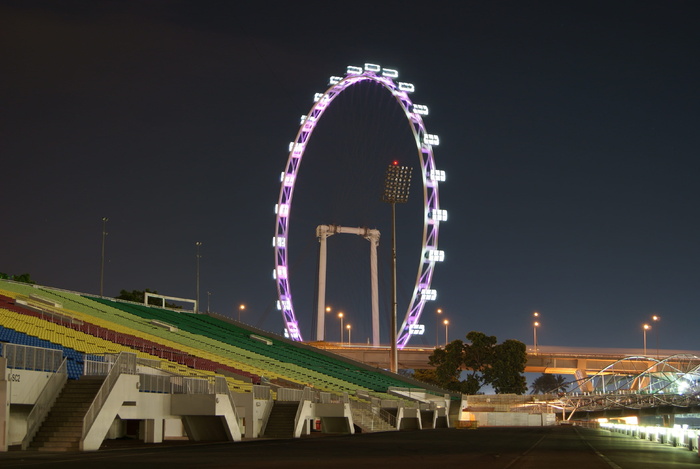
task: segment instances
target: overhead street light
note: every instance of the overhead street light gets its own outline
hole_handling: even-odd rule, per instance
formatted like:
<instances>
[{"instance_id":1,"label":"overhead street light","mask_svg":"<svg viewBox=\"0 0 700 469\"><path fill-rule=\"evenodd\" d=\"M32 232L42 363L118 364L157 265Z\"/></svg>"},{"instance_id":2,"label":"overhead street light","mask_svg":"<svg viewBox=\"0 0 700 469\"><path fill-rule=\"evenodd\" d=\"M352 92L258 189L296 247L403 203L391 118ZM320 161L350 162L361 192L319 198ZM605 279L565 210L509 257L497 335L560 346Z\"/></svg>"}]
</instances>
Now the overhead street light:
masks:
<instances>
[{"instance_id":1,"label":"overhead street light","mask_svg":"<svg viewBox=\"0 0 700 469\"><path fill-rule=\"evenodd\" d=\"M645 323L644 325L643 323L643 346L644 346L643 350L644 350L643 354L646 358L647 352L647 331L651 329L650 325Z\"/></svg>"}]
</instances>

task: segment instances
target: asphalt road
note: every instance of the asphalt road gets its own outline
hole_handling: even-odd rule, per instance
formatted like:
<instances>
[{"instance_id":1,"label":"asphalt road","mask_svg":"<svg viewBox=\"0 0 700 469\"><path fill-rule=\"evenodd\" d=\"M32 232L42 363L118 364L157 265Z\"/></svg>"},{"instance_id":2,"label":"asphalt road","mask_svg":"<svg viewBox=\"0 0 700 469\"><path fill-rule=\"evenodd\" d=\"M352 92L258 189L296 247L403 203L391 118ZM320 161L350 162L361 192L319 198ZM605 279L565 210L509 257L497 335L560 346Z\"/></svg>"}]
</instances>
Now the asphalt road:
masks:
<instances>
[{"instance_id":1,"label":"asphalt road","mask_svg":"<svg viewBox=\"0 0 700 469\"><path fill-rule=\"evenodd\" d=\"M256 468L374 468L411 468L462 467L484 469L650 469L669 468L673 469L700 468L700 459L697 452L668 446L602 430L593 430L569 426L539 428L483 428L475 430L442 429L405 432L393 432L339 436L308 437L294 440L255 440L232 443L185 444L172 442L161 445L118 445L93 453L38 453L16 452L0 453L0 468L28 467L123 469L174 467L218 468L229 467Z\"/></svg>"}]
</instances>

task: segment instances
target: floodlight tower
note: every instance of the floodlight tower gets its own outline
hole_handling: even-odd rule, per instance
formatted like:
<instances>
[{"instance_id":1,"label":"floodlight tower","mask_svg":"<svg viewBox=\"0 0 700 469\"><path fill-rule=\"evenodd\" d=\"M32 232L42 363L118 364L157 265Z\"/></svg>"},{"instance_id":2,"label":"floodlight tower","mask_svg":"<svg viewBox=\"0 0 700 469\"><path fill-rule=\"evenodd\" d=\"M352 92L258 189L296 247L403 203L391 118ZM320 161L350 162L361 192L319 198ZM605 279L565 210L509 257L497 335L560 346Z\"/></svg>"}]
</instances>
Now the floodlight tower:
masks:
<instances>
[{"instance_id":1,"label":"floodlight tower","mask_svg":"<svg viewBox=\"0 0 700 469\"><path fill-rule=\"evenodd\" d=\"M392 212L392 237L391 241L392 247L392 302L390 339L391 343L390 371L397 374L398 368L397 335L397 285L396 261L397 257L396 250L396 203L406 203L408 199L411 177L412 168L405 166L399 166L398 161L395 161L387 167L385 178L385 183L383 197L383 202L391 204Z\"/></svg>"}]
</instances>

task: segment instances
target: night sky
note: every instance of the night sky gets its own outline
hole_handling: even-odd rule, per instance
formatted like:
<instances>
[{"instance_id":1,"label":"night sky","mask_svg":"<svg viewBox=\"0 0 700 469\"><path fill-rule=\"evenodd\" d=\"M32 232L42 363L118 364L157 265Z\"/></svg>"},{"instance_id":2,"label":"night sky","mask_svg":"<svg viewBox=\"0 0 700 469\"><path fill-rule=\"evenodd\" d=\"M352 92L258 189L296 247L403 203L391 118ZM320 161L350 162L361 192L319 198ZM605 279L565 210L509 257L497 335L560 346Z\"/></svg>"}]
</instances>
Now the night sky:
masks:
<instances>
[{"instance_id":1,"label":"night sky","mask_svg":"<svg viewBox=\"0 0 700 469\"><path fill-rule=\"evenodd\" d=\"M642 326L655 313L662 317L648 339L662 348L698 350L697 329L700 300L699 135L700 110L699 5L692 1L475 1L417 4L408 10L406 2L287 2L283 5L227 1L0 1L0 166L3 222L0 237L0 272L29 273L38 284L99 294L102 218L107 216L105 295L114 296L122 289L151 289L167 295L195 298L196 242L202 242L200 268L202 308L237 317L239 304L246 303L243 321L279 334L284 324L275 304L273 237L280 176L302 115L309 111L314 93L326 91L330 75L343 75L347 66L374 63L399 70L400 80L415 84L414 102L428 105L427 131L441 136L434 157L448 179L440 187L440 200L450 219L441 225L439 245L447 260L436 267L433 285L439 296L423 313L426 334L409 345L435 345L437 307L450 320L449 339L462 338L470 330L533 343L532 312L541 312L540 345L642 348ZM315 132L300 171L290 223L291 284L303 336L313 340L316 252L315 225L328 223L379 228L383 338L387 340L390 276L390 208L380 200L384 166L394 158L415 168L410 202L398 207L399 323L403 320L419 262L422 203L418 161L407 124L389 94L374 86L357 86L332 105ZM336 311L343 310L357 343L370 337L366 240L339 234L329 240L328 339L340 338Z\"/></svg>"}]
</instances>

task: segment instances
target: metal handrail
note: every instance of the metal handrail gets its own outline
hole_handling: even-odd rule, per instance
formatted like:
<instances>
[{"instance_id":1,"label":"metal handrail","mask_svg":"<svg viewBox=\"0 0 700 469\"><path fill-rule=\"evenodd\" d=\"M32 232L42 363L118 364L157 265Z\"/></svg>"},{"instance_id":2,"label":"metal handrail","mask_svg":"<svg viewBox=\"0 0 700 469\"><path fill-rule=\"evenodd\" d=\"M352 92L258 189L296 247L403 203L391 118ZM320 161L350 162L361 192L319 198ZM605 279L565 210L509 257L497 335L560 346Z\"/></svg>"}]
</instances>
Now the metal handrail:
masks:
<instances>
[{"instance_id":1,"label":"metal handrail","mask_svg":"<svg viewBox=\"0 0 700 469\"><path fill-rule=\"evenodd\" d=\"M26 450L57 399L67 380L67 358L64 358L58 369L48 380L27 418L27 432L22 442L22 449Z\"/></svg>"},{"instance_id":2,"label":"metal handrail","mask_svg":"<svg viewBox=\"0 0 700 469\"><path fill-rule=\"evenodd\" d=\"M361 417L361 424L369 426L371 431L383 424L385 425L389 425L396 430L396 417L390 413L379 407L372 405L372 403L364 400L351 400L351 408L353 412L353 419L357 416ZM370 421L365 420L364 417L369 417Z\"/></svg>"},{"instance_id":3,"label":"metal handrail","mask_svg":"<svg viewBox=\"0 0 700 469\"><path fill-rule=\"evenodd\" d=\"M128 352L121 352L111 368L98 392L87 411L83 421L83 439L87 435L108 397L117 380L121 374L136 374L136 354Z\"/></svg>"}]
</instances>

